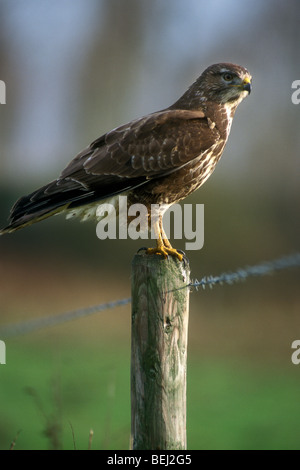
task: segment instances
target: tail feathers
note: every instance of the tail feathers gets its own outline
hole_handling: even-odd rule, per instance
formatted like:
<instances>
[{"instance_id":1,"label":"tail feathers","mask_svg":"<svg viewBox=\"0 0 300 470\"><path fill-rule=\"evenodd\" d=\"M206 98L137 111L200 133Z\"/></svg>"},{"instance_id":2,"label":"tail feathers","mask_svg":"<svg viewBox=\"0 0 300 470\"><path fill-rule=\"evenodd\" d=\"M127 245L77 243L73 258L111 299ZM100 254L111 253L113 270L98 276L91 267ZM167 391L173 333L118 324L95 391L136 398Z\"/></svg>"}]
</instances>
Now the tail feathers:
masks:
<instances>
[{"instance_id":1,"label":"tail feathers","mask_svg":"<svg viewBox=\"0 0 300 470\"><path fill-rule=\"evenodd\" d=\"M93 179L93 185L84 184L79 182L75 179L67 178L55 180L30 194L19 199L12 208L9 219L9 224L0 231L0 235L12 232L40 221L65 210L77 208L87 205L92 204L135 188L147 183L147 179L145 177L129 179L116 177L113 175L105 175L105 180L100 182L96 185Z\"/></svg>"},{"instance_id":2,"label":"tail feathers","mask_svg":"<svg viewBox=\"0 0 300 470\"><path fill-rule=\"evenodd\" d=\"M82 191L56 192L58 193L49 195L46 191L54 184L51 183L26 196L22 197L14 204L11 210L9 220L9 224L0 231L0 236L6 233L10 233L59 213L68 208L69 204L74 201L80 201L80 200L91 196L91 193L87 193L83 194Z\"/></svg>"},{"instance_id":3,"label":"tail feathers","mask_svg":"<svg viewBox=\"0 0 300 470\"><path fill-rule=\"evenodd\" d=\"M9 223L9 225L0 230L0 236L4 234L9 233L15 232L15 231L45 219L62 211L63 209L60 208L51 212L41 211L34 214L28 214L20 218L14 222Z\"/></svg>"},{"instance_id":4,"label":"tail feathers","mask_svg":"<svg viewBox=\"0 0 300 470\"><path fill-rule=\"evenodd\" d=\"M58 207L54 207L51 209L49 207L31 212L24 212L23 215L17 216L11 216L9 222L7 226L0 230L0 236L6 233L10 233L45 219L60 212L64 210L68 207L68 203L66 205ZM22 200L20 199L18 202Z\"/></svg>"}]
</instances>

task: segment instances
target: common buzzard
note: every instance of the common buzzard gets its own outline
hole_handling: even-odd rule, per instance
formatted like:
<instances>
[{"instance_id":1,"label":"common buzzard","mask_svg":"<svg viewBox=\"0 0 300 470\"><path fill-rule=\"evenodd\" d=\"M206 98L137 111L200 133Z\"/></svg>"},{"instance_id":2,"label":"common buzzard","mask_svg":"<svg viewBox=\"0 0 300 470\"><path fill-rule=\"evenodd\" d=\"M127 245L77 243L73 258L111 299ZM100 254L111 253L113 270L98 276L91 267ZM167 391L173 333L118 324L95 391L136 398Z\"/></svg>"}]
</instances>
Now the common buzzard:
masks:
<instances>
[{"instance_id":1,"label":"common buzzard","mask_svg":"<svg viewBox=\"0 0 300 470\"><path fill-rule=\"evenodd\" d=\"M231 63L220 63L208 67L183 95L170 107L135 120L114 129L100 137L73 159L57 179L30 194L19 199L12 208L8 225L0 233L11 232L61 212L67 212L67 217L79 216L85 220L96 215L96 211L99 201L114 199L119 194L126 194L129 205L137 202L146 205L150 212L151 204L159 204L161 209L155 228L157 243L156 248L149 248L146 252L159 254L166 257L170 254L182 260L182 255L172 248L162 227L163 212L171 205L181 200L200 187L211 174L220 158L229 135L232 121L237 106L251 92L251 76L245 68Z\"/></svg>"}]
</instances>

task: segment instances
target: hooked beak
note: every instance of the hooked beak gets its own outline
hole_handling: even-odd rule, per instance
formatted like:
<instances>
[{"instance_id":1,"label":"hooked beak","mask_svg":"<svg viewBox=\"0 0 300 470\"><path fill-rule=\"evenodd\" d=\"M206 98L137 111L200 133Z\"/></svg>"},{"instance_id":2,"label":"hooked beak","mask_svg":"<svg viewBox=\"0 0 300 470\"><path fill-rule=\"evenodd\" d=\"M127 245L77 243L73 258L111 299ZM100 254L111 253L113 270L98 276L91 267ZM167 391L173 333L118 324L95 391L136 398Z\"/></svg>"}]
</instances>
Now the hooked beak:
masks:
<instances>
[{"instance_id":1,"label":"hooked beak","mask_svg":"<svg viewBox=\"0 0 300 470\"><path fill-rule=\"evenodd\" d=\"M250 95L251 91L251 79L249 77L245 77L245 78L242 83L243 89L244 90L248 92Z\"/></svg>"}]
</instances>

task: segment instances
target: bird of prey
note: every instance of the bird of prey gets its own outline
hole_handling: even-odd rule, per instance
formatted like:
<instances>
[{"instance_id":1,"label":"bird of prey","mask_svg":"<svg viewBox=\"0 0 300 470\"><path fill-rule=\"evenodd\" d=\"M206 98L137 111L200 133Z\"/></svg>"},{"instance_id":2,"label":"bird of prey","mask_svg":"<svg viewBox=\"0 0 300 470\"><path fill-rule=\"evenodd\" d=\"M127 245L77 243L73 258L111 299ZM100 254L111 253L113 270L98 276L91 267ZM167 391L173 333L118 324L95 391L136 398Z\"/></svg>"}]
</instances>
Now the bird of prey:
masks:
<instances>
[{"instance_id":1,"label":"bird of prey","mask_svg":"<svg viewBox=\"0 0 300 470\"><path fill-rule=\"evenodd\" d=\"M164 211L173 204L183 199L201 186L212 173L221 156L228 138L233 117L238 105L251 92L251 76L245 67L229 63L218 63L207 68L202 74L174 104L167 108L132 121L108 132L93 142L70 162L58 178L26 196L20 198L11 209L9 225L2 230L0 234L14 231L58 213L67 213L67 217L78 216L85 220L96 215L97 207L102 200L114 201L119 194L127 195L128 205L136 203L144 204L150 213L151 204L159 205L161 209L154 228L156 236L156 247L147 249L147 254L159 254L165 258L170 254L182 260L182 256L169 242L162 226L162 218Z\"/></svg>"}]
</instances>

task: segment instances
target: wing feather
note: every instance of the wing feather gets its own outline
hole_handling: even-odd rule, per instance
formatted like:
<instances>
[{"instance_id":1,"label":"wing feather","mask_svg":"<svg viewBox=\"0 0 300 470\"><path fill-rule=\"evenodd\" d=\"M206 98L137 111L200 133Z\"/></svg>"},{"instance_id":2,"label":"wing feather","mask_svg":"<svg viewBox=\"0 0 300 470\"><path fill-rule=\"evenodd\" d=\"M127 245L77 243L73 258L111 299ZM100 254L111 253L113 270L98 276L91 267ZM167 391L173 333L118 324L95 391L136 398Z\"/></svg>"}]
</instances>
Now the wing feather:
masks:
<instances>
[{"instance_id":1,"label":"wing feather","mask_svg":"<svg viewBox=\"0 0 300 470\"><path fill-rule=\"evenodd\" d=\"M46 217L63 209L76 207L109 197L130 190L147 183L154 178L161 178L179 169L199 156L215 144L220 136L218 130L212 126L202 111L168 109L150 115L114 129L96 140L88 147L77 155L62 172L59 178L34 192L18 200L12 209L10 217L10 225L7 229L15 229Z\"/></svg>"}]
</instances>

